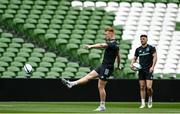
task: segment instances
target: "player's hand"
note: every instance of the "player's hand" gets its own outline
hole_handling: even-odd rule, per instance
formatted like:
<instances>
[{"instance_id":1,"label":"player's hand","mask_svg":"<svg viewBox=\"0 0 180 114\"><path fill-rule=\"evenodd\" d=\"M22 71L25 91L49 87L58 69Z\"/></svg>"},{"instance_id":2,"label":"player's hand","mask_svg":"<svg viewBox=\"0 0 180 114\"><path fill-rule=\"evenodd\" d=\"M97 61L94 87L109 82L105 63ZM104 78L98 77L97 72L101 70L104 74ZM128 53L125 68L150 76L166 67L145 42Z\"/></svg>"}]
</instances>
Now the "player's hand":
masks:
<instances>
[{"instance_id":1,"label":"player's hand","mask_svg":"<svg viewBox=\"0 0 180 114\"><path fill-rule=\"evenodd\" d=\"M87 49L91 49L91 46L89 45L85 45L86 50Z\"/></svg>"},{"instance_id":2,"label":"player's hand","mask_svg":"<svg viewBox=\"0 0 180 114\"><path fill-rule=\"evenodd\" d=\"M134 70L134 67L132 63L130 66L131 70Z\"/></svg>"},{"instance_id":3,"label":"player's hand","mask_svg":"<svg viewBox=\"0 0 180 114\"><path fill-rule=\"evenodd\" d=\"M154 68L152 66L149 70L149 72L153 72L154 70Z\"/></svg>"}]
</instances>

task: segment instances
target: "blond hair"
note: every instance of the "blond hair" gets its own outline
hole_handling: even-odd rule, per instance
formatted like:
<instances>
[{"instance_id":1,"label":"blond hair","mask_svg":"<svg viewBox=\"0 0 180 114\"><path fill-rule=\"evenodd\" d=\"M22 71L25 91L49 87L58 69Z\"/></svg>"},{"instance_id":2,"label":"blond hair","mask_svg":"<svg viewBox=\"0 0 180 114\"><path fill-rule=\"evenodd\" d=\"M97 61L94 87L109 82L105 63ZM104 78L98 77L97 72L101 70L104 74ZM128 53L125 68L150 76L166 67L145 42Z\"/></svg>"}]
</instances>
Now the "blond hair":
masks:
<instances>
[{"instance_id":1,"label":"blond hair","mask_svg":"<svg viewBox=\"0 0 180 114\"><path fill-rule=\"evenodd\" d=\"M113 32L114 34L114 30L113 27L108 27L105 29L105 33L106 31Z\"/></svg>"}]
</instances>

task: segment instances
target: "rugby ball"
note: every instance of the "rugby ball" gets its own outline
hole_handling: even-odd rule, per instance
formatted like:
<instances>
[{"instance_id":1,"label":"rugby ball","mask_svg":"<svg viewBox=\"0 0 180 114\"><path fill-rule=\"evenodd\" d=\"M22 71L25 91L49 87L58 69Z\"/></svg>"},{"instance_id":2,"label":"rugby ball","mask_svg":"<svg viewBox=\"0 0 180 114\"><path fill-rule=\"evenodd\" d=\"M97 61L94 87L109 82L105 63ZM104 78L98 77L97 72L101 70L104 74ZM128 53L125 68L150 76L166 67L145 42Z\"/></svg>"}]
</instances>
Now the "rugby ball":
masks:
<instances>
[{"instance_id":1,"label":"rugby ball","mask_svg":"<svg viewBox=\"0 0 180 114\"><path fill-rule=\"evenodd\" d=\"M29 64L25 64L24 66L24 70L27 74L31 73L33 69L31 65Z\"/></svg>"},{"instance_id":2,"label":"rugby ball","mask_svg":"<svg viewBox=\"0 0 180 114\"><path fill-rule=\"evenodd\" d=\"M138 63L133 63L133 70L137 71L141 69L142 68L140 64Z\"/></svg>"}]
</instances>

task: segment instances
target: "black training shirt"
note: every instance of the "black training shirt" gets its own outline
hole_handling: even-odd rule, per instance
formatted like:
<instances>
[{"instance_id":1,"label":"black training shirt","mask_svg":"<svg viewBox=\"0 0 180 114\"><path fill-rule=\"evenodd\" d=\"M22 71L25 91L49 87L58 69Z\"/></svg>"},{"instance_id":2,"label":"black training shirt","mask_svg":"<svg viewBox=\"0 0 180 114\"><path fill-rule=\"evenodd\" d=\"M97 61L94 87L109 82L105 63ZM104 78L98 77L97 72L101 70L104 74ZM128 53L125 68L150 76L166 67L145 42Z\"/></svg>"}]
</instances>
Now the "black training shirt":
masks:
<instances>
[{"instance_id":1,"label":"black training shirt","mask_svg":"<svg viewBox=\"0 0 180 114\"><path fill-rule=\"evenodd\" d=\"M143 48L142 46L138 47L135 52L135 57L139 57L139 62L142 67L142 69L147 69L151 67L153 63L153 55L156 51L155 47L152 46L148 44L147 46Z\"/></svg>"},{"instance_id":2,"label":"black training shirt","mask_svg":"<svg viewBox=\"0 0 180 114\"><path fill-rule=\"evenodd\" d=\"M110 40L112 41L108 41L106 42L108 46L107 47L105 50L102 64L104 65L113 66L114 66L114 63L119 50L119 48L118 43L114 40Z\"/></svg>"}]
</instances>

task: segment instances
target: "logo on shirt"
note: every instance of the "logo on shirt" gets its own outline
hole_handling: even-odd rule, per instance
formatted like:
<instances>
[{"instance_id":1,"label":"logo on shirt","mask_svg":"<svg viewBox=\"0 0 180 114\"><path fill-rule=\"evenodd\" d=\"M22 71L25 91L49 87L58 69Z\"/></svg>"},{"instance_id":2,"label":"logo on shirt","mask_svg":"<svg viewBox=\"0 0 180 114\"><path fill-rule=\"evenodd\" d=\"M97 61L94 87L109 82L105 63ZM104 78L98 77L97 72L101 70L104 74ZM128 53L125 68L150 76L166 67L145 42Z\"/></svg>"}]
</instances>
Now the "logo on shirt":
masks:
<instances>
[{"instance_id":1,"label":"logo on shirt","mask_svg":"<svg viewBox=\"0 0 180 114\"><path fill-rule=\"evenodd\" d=\"M146 49L146 53L147 52L150 50L148 46Z\"/></svg>"}]
</instances>

